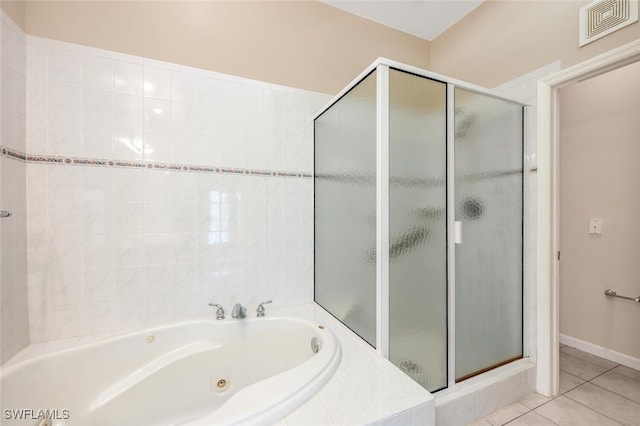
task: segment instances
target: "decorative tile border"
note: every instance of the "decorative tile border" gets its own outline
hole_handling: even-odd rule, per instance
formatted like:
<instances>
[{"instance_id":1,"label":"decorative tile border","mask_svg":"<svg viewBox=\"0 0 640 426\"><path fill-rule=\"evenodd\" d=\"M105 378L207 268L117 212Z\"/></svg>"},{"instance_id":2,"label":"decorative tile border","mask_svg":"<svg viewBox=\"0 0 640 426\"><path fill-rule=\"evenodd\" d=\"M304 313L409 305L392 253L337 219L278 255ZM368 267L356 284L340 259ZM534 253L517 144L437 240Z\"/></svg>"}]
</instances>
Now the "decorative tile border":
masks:
<instances>
[{"instance_id":1,"label":"decorative tile border","mask_svg":"<svg viewBox=\"0 0 640 426\"><path fill-rule=\"evenodd\" d=\"M94 159L71 157L65 157L45 155L28 155L12 149L0 146L0 152L2 156L23 162L32 163L71 165L98 167L109 167L158 170L203 173L212 173L236 175L270 177L305 178L303 179L313 178L313 174L308 172L301 172L270 170L233 168L213 166L185 165L181 164L172 164L153 162L137 162L116 160Z\"/></svg>"},{"instance_id":2,"label":"decorative tile border","mask_svg":"<svg viewBox=\"0 0 640 426\"><path fill-rule=\"evenodd\" d=\"M1 150L2 155L11 158L18 160L25 161L26 159L26 155L17 151L12 150L2 147Z\"/></svg>"}]
</instances>

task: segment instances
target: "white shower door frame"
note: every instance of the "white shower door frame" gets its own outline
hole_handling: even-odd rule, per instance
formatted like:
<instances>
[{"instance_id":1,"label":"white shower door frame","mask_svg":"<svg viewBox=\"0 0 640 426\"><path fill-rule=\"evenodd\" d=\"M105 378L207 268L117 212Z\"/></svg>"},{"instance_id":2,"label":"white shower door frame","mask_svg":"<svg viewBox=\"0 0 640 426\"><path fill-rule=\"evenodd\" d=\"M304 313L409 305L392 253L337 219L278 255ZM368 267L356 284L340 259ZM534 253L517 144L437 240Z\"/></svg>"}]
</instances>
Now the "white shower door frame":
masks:
<instances>
[{"instance_id":1,"label":"white shower door frame","mask_svg":"<svg viewBox=\"0 0 640 426\"><path fill-rule=\"evenodd\" d=\"M376 86L376 126L376 177L376 334L376 352L385 358L389 359L389 249L390 245L389 222L389 162L382 160L389 157L389 69L395 69L447 84L447 115L454 118L454 86L473 92L519 104L524 107L524 116L523 129L527 130L529 107L518 101L500 96L488 89L419 68L381 57L364 70L315 115L314 120L375 70L377 79ZM447 318L448 388L464 385L455 383L455 236L453 231L455 222L454 153L455 127L454 120L450 118L447 122L447 230ZM536 353L535 343L526 337L531 334L529 328L535 325L530 319L533 313L523 310L523 357L527 358ZM523 167L523 249L527 246L530 239L526 205L528 205L527 179ZM527 282L528 268L534 266L526 263L527 256L523 256L523 307L529 306L527 299L529 283ZM523 131L523 153L527 152L527 132Z\"/></svg>"},{"instance_id":2,"label":"white shower door frame","mask_svg":"<svg viewBox=\"0 0 640 426\"><path fill-rule=\"evenodd\" d=\"M432 72L384 58L380 58L361 75L368 75L373 69L377 69L378 84L377 100L377 195L377 279L377 353L389 359L389 249L390 245L389 234L389 163L381 159L388 158L389 150L389 69L393 68L447 84L447 115L454 118L454 87L458 87L478 93L520 104L520 102L500 96L487 89ZM447 236L447 318L448 388L454 387L455 383L455 243L454 227L455 219L454 156L455 124L453 119L448 119L447 124L447 197ZM531 326L527 312L523 312L523 357L528 357L532 351L529 345L527 327ZM528 265L523 261L523 306L528 306L526 298L528 284L526 281ZM527 232L528 227L526 214L523 218L523 247L527 246L528 237ZM523 152L527 152L527 135L524 131ZM527 129L526 124L528 109L524 104L525 109L523 128ZM528 192L523 188L525 198ZM527 206L527 200L523 199L524 205ZM523 177L523 182L528 181Z\"/></svg>"}]
</instances>

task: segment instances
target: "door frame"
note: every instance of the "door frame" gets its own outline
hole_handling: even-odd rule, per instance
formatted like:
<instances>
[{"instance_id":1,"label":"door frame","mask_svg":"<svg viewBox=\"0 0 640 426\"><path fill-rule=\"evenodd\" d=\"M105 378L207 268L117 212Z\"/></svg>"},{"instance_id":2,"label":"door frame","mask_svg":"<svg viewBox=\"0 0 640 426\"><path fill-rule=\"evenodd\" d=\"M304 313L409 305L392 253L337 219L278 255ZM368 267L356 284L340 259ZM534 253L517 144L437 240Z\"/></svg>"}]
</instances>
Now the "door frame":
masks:
<instances>
[{"instance_id":1,"label":"door frame","mask_svg":"<svg viewBox=\"0 0 640 426\"><path fill-rule=\"evenodd\" d=\"M559 387L559 266L558 259L560 250L559 231L560 206L559 201L559 89L640 60L640 40L630 43L558 72L537 82L537 155L538 161L537 184L537 287L536 362L537 366L536 391L544 395L553 396L558 395Z\"/></svg>"}]
</instances>

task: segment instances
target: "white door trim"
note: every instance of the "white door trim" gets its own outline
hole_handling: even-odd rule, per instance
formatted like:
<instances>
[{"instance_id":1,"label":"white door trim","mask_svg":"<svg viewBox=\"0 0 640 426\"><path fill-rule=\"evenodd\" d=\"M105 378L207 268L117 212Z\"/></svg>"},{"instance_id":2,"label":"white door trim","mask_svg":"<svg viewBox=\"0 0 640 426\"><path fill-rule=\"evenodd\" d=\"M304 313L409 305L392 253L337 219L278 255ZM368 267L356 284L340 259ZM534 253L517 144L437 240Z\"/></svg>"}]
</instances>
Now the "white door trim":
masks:
<instances>
[{"instance_id":1,"label":"white door trim","mask_svg":"<svg viewBox=\"0 0 640 426\"><path fill-rule=\"evenodd\" d=\"M537 208L537 361L537 392L548 396L557 395L559 388L559 266L557 257L560 249L559 242L559 169L558 92L561 88L640 60L640 39L615 49L556 73L537 82L537 133L538 137Z\"/></svg>"}]
</instances>

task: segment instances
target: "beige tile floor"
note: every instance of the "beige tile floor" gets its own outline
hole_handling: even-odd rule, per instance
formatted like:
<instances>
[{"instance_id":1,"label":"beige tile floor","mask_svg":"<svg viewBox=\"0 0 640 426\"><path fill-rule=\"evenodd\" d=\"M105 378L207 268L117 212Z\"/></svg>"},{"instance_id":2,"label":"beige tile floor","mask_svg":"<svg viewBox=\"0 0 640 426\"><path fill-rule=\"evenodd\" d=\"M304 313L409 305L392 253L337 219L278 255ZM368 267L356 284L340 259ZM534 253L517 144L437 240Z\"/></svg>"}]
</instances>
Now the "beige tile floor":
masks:
<instances>
[{"instance_id":1,"label":"beige tile floor","mask_svg":"<svg viewBox=\"0 0 640 426\"><path fill-rule=\"evenodd\" d=\"M589 354L568 346L562 345L560 351L560 395L554 398L550 398L537 394L532 394L475 422L472 426L500 426L505 424L510 426L565 425L577 426L600 425L633 425L640 426L640 371L635 370Z\"/></svg>"}]
</instances>

